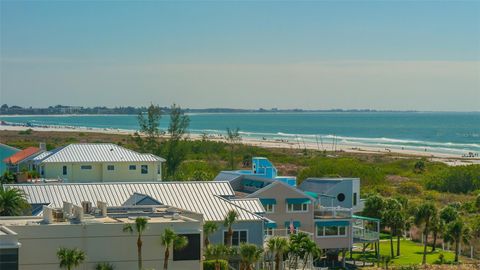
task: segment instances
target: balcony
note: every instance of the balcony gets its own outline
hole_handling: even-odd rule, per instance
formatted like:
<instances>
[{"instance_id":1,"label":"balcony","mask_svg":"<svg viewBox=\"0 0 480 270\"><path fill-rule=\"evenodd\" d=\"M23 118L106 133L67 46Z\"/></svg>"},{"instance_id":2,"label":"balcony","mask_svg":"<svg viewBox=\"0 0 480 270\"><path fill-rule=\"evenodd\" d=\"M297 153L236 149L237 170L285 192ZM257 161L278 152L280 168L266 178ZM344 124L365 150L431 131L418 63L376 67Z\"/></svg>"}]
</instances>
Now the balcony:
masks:
<instances>
[{"instance_id":1,"label":"balcony","mask_svg":"<svg viewBox=\"0 0 480 270\"><path fill-rule=\"evenodd\" d=\"M315 219L342 219L351 218L353 214L353 210L349 208L335 207L316 206L314 210L314 213Z\"/></svg>"}]
</instances>

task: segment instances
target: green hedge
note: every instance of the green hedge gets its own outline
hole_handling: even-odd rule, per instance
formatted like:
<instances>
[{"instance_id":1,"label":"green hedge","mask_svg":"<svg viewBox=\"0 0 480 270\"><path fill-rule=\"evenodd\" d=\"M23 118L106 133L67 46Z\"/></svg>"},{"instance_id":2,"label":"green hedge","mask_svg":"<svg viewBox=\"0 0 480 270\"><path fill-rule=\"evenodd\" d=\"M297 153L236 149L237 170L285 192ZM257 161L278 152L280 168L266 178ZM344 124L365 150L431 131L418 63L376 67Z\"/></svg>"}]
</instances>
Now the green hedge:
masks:
<instances>
[{"instance_id":1,"label":"green hedge","mask_svg":"<svg viewBox=\"0 0 480 270\"><path fill-rule=\"evenodd\" d=\"M206 270L215 270L215 264L216 260L207 260L203 262L203 269ZM218 260L218 261L220 264L220 270L228 270L228 262L225 260Z\"/></svg>"}]
</instances>

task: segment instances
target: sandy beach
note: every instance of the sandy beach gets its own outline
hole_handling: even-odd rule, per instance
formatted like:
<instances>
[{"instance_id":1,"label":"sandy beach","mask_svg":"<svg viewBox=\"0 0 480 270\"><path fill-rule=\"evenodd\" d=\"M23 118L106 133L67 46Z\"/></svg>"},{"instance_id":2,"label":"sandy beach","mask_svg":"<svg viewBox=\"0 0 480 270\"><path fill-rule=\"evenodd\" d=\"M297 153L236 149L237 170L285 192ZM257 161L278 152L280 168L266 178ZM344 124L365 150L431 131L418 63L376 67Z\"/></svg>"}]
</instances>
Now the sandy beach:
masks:
<instances>
[{"instance_id":1,"label":"sandy beach","mask_svg":"<svg viewBox=\"0 0 480 270\"><path fill-rule=\"evenodd\" d=\"M385 148L361 145L354 145L332 144L324 143L320 145L313 143L295 141L277 140L262 139L242 138L241 143L259 147L272 148L301 149L306 149L332 152L337 151L356 153L387 154L395 154L408 157L408 156L423 157L436 161L442 162L452 166L475 164L480 164L480 157L463 157L459 155L428 151L418 151L394 148ZM41 132L87 132L108 134L131 135L136 132L132 130L128 130L105 128L68 127L60 126L52 126L32 127L16 125L4 125L0 124L0 130L15 131L20 131L30 129ZM208 134L207 138L213 141L226 142L225 138L220 134ZM205 137L201 134L189 134L189 138L193 140L198 140Z\"/></svg>"}]
</instances>

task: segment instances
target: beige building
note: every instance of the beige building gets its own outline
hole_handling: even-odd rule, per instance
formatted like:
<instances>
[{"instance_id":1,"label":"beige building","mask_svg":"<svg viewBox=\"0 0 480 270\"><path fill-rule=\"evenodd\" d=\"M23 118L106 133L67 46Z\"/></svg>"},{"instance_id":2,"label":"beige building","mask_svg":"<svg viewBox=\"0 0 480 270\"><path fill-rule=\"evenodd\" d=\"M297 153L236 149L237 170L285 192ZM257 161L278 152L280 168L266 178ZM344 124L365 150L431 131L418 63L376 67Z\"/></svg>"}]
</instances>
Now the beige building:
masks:
<instances>
[{"instance_id":1,"label":"beige building","mask_svg":"<svg viewBox=\"0 0 480 270\"><path fill-rule=\"evenodd\" d=\"M136 152L114 144L100 143L97 144L91 143L85 144L73 144L51 151L42 154L32 160L38 169L42 178L49 179L61 179L65 182L77 183L78 182L118 182L161 181L162 177L162 164L166 160L152 154L144 154Z\"/></svg>"},{"instance_id":2,"label":"beige building","mask_svg":"<svg viewBox=\"0 0 480 270\"><path fill-rule=\"evenodd\" d=\"M135 217L144 215L148 220L147 228L142 237L143 245L143 266L147 269L162 269L164 260L164 248L160 244L160 236L166 228L172 228L176 233L187 237L189 242L187 247L178 251L170 250L169 269L201 269L202 245L202 229L203 216L195 213L165 206L153 207L140 206L108 208L105 215L106 204L100 202L99 207L90 212L84 213L88 207L81 207L66 203L62 209L43 208L43 217L0 217L0 254L3 258L0 263L0 269L4 270L17 269L28 270L59 269L59 261L56 255L57 250L61 247L82 249L85 253L86 259L80 266L75 268L81 270L94 269L97 264L103 262L112 263L117 270L128 270L137 269L137 237L135 233L131 234L123 232L124 225L128 223L134 223Z\"/></svg>"}]
</instances>

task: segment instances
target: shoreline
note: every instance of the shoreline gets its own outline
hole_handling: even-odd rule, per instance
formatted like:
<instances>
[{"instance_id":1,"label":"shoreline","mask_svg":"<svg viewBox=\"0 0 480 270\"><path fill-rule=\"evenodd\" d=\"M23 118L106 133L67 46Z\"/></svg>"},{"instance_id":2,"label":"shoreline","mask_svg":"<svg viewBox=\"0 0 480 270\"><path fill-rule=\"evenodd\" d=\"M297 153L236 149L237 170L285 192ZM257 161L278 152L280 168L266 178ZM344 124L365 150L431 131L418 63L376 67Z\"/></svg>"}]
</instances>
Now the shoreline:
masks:
<instances>
[{"instance_id":1,"label":"shoreline","mask_svg":"<svg viewBox=\"0 0 480 270\"><path fill-rule=\"evenodd\" d=\"M480 157L463 157L459 155L429 151L418 151L407 149L385 148L373 146L337 144L327 143L323 143L321 148L317 143L293 141L246 138L242 137L241 143L253 146L268 148L303 149L323 151L334 152L360 153L367 154L396 154L408 157L420 157L429 158L434 161L442 162L452 166L475 164L480 164ZM105 128L72 127L60 126L49 126L41 127L35 126L31 127L18 125L0 125L0 130L13 131L23 131L29 129L41 132L82 132L125 135L132 135L136 132L132 130ZM223 142L227 142L224 137L219 134L210 134L206 137L212 141ZM202 134L194 134L192 133L187 136L194 140L199 140L203 138Z\"/></svg>"}]
</instances>

